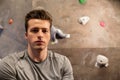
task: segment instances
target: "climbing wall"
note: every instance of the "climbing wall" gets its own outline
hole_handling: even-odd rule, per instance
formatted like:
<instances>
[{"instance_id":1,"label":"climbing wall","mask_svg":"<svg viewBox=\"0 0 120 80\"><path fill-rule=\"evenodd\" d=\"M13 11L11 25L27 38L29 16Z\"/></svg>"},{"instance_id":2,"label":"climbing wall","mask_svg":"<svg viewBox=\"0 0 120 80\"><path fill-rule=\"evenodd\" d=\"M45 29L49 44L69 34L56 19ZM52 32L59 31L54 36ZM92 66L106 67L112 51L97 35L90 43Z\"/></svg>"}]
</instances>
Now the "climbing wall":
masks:
<instances>
[{"instance_id":1,"label":"climbing wall","mask_svg":"<svg viewBox=\"0 0 120 80\"><path fill-rule=\"evenodd\" d=\"M72 47L79 48L94 48L115 47L120 47L120 36L119 38L120 31L119 27L120 23L120 15L119 7L120 1L118 0L100 0L102 1L97 0L89 1L91 0L86 0L86 3L82 4L78 1L80 0L44 0L33 0L33 8L40 8L48 10L52 15L54 20L53 25L63 30L63 32L72 34L70 39L62 40L59 41L60 44L54 45L55 48L74 48ZM81 25L79 22L79 18L83 17L84 16L88 16L90 19L86 25ZM81 0L83 1L85 0Z\"/></svg>"},{"instance_id":2,"label":"climbing wall","mask_svg":"<svg viewBox=\"0 0 120 80\"><path fill-rule=\"evenodd\" d=\"M26 42L24 38L24 17L27 12L32 9L45 9L49 11L52 14L53 18L53 25L58 28L62 30L65 34L66 33L70 34L70 38L58 40L58 44L49 44L49 49L51 49L56 52L57 52L66 56L70 59L71 62L73 67L74 75L75 80L119 80L120 78L120 71L119 73L120 65L119 66L120 62L119 63L120 57L120 36L119 38L120 30L120 0L0 0L0 11L1 9L0 16L0 58L1 58L11 53L18 51L24 50L26 47ZM108 67L104 67L100 68L95 66L96 62L96 59L98 55L103 55L108 58L109 62L107 63L109 63ZM85 17L83 16L87 16L89 17L89 21L84 25L79 21L81 17Z\"/></svg>"},{"instance_id":3,"label":"climbing wall","mask_svg":"<svg viewBox=\"0 0 120 80\"><path fill-rule=\"evenodd\" d=\"M27 12L32 8L32 5L31 0L0 0L0 58L1 58L7 55L16 51L19 51L24 49L26 45L26 42L24 38L24 17Z\"/></svg>"},{"instance_id":4,"label":"climbing wall","mask_svg":"<svg viewBox=\"0 0 120 80\"><path fill-rule=\"evenodd\" d=\"M58 40L58 44L51 44L50 42L49 49L51 49L59 53L65 55L69 58L71 62L73 67L74 75L75 80L119 80L120 78L120 73L119 71L120 67L119 63L120 57L119 51L120 53L120 36L119 38L120 32L120 0L33 0L32 3L32 8L35 9L45 9L49 11L52 14L53 18L53 25L60 29L65 33L67 33L71 35L71 37L70 38ZM100 68L95 66L97 57L98 55L102 55L108 58L109 62L109 66ZM79 22L80 18L84 17L85 16L89 17L89 21L84 25Z\"/></svg>"}]
</instances>

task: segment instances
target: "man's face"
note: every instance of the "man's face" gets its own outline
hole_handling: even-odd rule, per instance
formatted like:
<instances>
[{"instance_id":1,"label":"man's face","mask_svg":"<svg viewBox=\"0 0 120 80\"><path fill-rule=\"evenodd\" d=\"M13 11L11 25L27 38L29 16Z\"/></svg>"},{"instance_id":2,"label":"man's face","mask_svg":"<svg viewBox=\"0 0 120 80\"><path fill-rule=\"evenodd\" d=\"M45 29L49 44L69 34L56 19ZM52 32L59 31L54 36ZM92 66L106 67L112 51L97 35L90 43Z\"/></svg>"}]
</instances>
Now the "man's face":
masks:
<instances>
[{"instance_id":1,"label":"man's face","mask_svg":"<svg viewBox=\"0 0 120 80\"><path fill-rule=\"evenodd\" d=\"M32 19L28 21L28 30L25 35L26 40L27 38L28 43L28 47L31 47L33 49L38 49L42 50L46 48L47 48L50 38L50 24L48 20L34 19Z\"/></svg>"}]
</instances>

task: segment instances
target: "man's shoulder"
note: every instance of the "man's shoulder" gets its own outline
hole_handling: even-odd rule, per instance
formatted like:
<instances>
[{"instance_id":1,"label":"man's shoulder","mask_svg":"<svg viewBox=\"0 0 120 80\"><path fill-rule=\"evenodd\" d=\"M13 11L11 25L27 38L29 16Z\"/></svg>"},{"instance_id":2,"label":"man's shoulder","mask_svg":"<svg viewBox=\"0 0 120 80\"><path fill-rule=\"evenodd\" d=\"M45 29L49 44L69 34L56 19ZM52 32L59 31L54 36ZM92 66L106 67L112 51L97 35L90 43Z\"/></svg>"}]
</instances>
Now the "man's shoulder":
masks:
<instances>
[{"instance_id":1,"label":"man's shoulder","mask_svg":"<svg viewBox=\"0 0 120 80\"><path fill-rule=\"evenodd\" d=\"M24 56L25 52L26 51L19 51L21 52L16 52L9 54L0 60L3 62L8 63L8 62L11 63L17 62L18 60Z\"/></svg>"},{"instance_id":2,"label":"man's shoulder","mask_svg":"<svg viewBox=\"0 0 120 80\"><path fill-rule=\"evenodd\" d=\"M14 75L16 72L15 67L20 58L22 58L23 57L25 52L23 50L22 52L18 52L12 53L1 59L0 64L0 75L5 75L4 74L8 76L10 75L8 74ZM1 79L2 76L0 76Z\"/></svg>"}]
</instances>

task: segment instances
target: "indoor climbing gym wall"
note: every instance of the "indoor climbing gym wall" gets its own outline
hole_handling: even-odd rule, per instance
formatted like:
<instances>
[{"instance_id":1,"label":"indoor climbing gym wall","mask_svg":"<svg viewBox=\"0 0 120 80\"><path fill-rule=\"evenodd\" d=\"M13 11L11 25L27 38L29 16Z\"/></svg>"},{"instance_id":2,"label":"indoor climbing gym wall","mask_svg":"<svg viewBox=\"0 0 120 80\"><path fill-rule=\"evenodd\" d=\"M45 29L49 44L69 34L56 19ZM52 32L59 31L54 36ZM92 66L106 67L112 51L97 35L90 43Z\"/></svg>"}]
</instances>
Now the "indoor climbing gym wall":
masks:
<instances>
[{"instance_id":1,"label":"indoor climbing gym wall","mask_svg":"<svg viewBox=\"0 0 120 80\"><path fill-rule=\"evenodd\" d=\"M32 7L33 5L33 9L36 8L41 9L45 9L49 11L52 14L54 21L53 25L58 28L62 30L63 30L63 32L71 34L70 37L70 39L65 39L59 40L59 43L61 43L53 46L56 48L74 48L72 47L79 48L97 48L116 47L120 47L120 39L119 35L120 31L119 27L120 23L120 14L119 7L120 9L119 3L120 5L120 0L81 0L42 0L33 0Z\"/></svg>"},{"instance_id":2,"label":"indoor climbing gym wall","mask_svg":"<svg viewBox=\"0 0 120 80\"><path fill-rule=\"evenodd\" d=\"M70 59L73 69L74 75L74 79L77 80L120 80L120 61L119 63L120 57L120 5L120 0L0 0L0 11L1 9L0 16L0 58L2 58L7 55L14 52L24 50L26 47L26 41L24 38L24 17L27 12L33 9L44 9L51 13L53 18L53 23L51 31L52 31L51 36L51 41L49 45L49 49L51 49L56 52L57 52L66 56Z\"/></svg>"},{"instance_id":3,"label":"indoor climbing gym wall","mask_svg":"<svg viewBox=\"0 0 120 80\"><path fill-rule=\"evenodd\" d=\"M53 38L55 38L51 42L49 46L49 49L51 49L61 54L68 56L71 62L73 67L74 75L75 80L119 80L120 78L120 71L119 73L120 66L119 62L120 58L120 31L120 0L33 0L32 3L32 8L35 9L44 9L48 11L52 14L53 20L53 26L54 30L58 30L59 34L66 35L66 37L62 38L58 38L56 34L58 33L56 33L52 34Z\"/></svg>"},{"instance_id":4,"label":"indoor climbing gym wall","mask_svg":"<svg viewBox=\"0 0 120 80\"><path fill-rule=\"evenodd\" d=\"M30 10L31 10L32 6L32 1L30 0L0 0L0 58L1 58L7 55L8 54L18 51L19 51L23 50L26 46L26 42L24 38L24 17L26 13Z\"/></svg>"}]
</instances>

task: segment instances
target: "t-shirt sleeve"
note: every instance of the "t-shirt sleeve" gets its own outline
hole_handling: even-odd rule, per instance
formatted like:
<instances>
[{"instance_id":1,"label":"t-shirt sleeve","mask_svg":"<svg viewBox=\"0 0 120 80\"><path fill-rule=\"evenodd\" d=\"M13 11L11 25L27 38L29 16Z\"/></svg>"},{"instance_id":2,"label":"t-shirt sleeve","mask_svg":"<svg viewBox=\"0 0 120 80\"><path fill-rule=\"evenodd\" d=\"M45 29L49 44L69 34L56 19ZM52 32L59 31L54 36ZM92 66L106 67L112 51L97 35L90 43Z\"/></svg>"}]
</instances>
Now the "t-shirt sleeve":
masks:
<instances>
[{"instance_id":1,"label":"t-shirt sleeve","mask_svg":"<svg viewBox=\"0 0 120 80\"><path fill-rule=\"evenodd\" d=\"M63 76L62 80L74 80L73 73L72 65L71 64L68 58L66 57L64 57L63 70Z\"/></svg>"},{"instance_id":2,"label":"t-shirt sleeve","mask_svg":"<svg viewBox=\"0 0 120 80\"><path fill-rule=\"evenodd\" d=\"M15 77L15 76L13 68L14 65L13 64L14 61L12 60L15 60L8 56L4 58L0 61L0 80L17 80ZM10 60L10 58L11 58L11 59Z\"/></svg>"}]
</instances>

